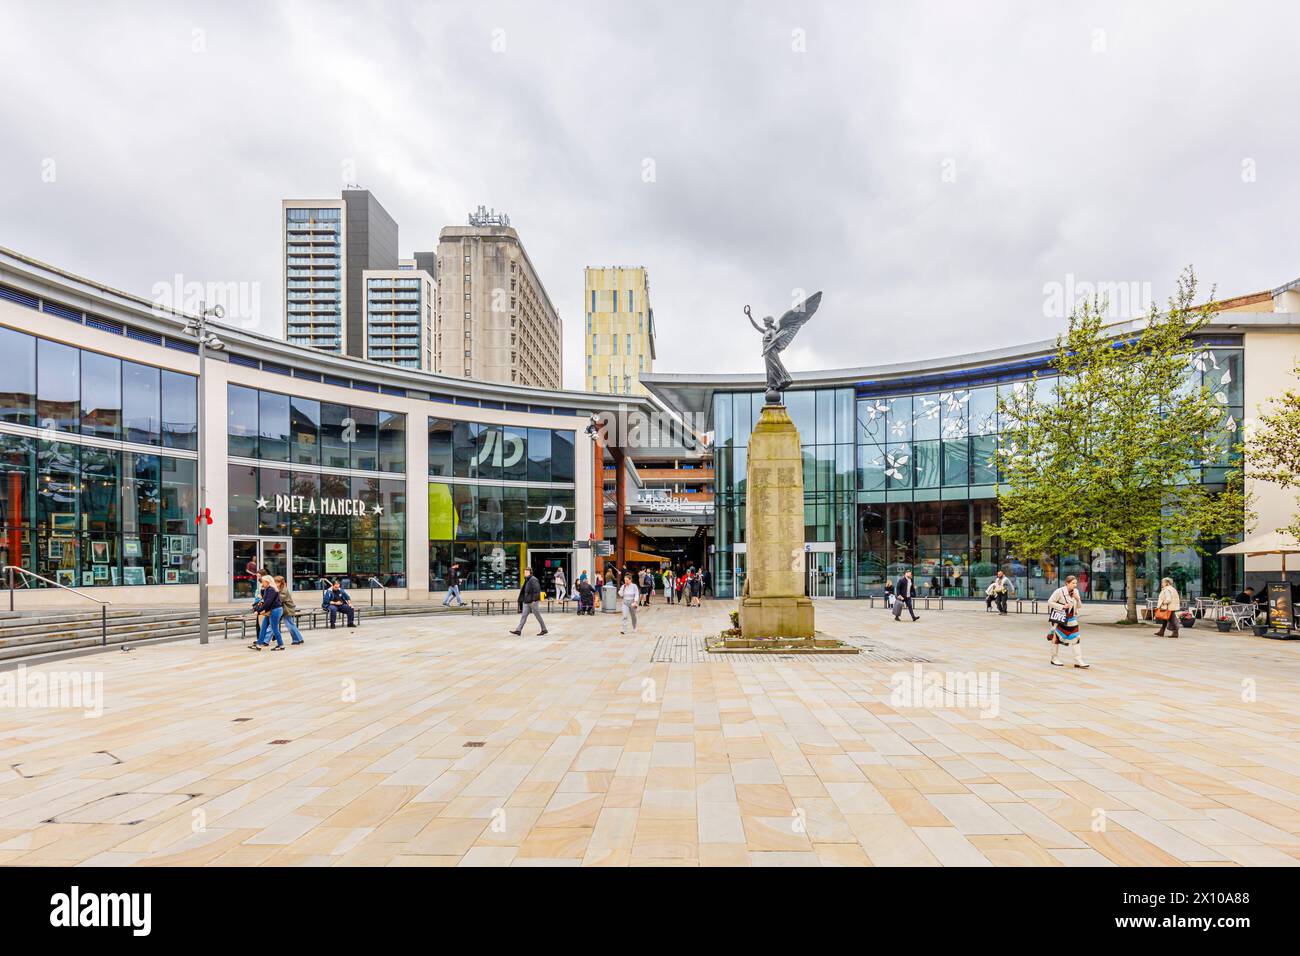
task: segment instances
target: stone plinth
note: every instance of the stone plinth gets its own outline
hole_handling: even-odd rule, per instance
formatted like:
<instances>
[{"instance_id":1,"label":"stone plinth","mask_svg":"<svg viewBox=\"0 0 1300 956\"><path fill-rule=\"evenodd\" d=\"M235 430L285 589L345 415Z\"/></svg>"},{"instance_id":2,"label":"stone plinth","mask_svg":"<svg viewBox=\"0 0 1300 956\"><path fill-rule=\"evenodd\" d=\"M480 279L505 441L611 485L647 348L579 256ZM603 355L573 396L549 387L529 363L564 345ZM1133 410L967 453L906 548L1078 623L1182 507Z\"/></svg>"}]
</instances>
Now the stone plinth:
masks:
<instances>
[{"instance_id":1,"label":"stone plinth","mask_svg":"<svg viewBox=\"0 0 1300 956\"><path fill-rule=\"evenodd\" d=\"M799 434L784 405L765 405L750 438L748 449L746 514L746 583L740 604L740 628L744 639L814 637L813 602L804 594L804 527L803 470Z\"/></svg>"}]
</instances>

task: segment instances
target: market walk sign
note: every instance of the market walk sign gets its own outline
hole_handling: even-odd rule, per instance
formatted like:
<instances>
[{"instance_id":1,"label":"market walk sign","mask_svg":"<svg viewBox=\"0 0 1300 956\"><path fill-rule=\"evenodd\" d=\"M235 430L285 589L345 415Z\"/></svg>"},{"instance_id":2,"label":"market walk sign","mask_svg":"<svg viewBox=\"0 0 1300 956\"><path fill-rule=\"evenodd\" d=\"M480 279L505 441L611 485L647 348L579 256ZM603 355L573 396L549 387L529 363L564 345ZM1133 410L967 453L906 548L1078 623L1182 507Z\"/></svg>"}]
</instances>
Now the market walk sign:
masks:
<instances>
[{"instance_id":1,"label":"market walk sign","mask_svg":"<svg viewBox=\"0 0 1300 956\"><path fill-rule=\"evenodd\" d=\"M363 516L367 514L380 515L384 511L380 504L367 505L362 499L340 498L329 498L295 495L275 494L272 501L263 497L256 498L256 506L259 511L271 510L278 513L341 516Z\"/></svg>"}]
</instances>

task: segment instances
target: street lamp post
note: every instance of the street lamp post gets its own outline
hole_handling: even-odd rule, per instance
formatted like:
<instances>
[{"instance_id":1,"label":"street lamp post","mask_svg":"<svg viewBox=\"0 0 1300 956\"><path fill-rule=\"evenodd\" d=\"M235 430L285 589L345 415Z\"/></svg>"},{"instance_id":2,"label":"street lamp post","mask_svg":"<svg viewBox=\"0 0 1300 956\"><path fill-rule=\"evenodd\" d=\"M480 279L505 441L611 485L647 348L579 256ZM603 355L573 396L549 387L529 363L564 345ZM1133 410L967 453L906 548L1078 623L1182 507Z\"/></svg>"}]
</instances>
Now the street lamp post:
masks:
<instances>
[{"instance_id":1,"label":"street lamp post","mask_svg":"<svg viewBox=\"0 0 1300 956\"><path fill-rule=\"evenodd\" d=\"M197 573L199 590L199 642L204 645L209 644L209 616L208 567L209 563L206 482L206 424L205 363L207 350L219 351L225 344L207 328L207 319L222 319L225 310L219 304L209 308L201 301L198 316L186 318L185 331L197 339L199 372L197 384L198 394L197 410L198 452L197 462L198 486L197 517L199 566Z\"/></svg>"}]
</instances>

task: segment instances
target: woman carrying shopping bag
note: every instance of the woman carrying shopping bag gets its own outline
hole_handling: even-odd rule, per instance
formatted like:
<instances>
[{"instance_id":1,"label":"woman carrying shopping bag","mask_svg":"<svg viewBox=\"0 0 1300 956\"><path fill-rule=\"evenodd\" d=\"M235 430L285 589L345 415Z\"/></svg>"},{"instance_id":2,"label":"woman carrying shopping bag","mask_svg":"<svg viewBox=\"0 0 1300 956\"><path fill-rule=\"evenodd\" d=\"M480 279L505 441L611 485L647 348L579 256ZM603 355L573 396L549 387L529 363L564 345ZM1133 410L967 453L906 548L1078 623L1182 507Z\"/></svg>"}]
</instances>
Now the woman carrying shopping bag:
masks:
<instances>
[{"instance_id":1,"label":"woman carrying shopping bag","mask_svg":"<svg viewBox=\"0 0 1300 956\"><path fill-rule=\"evenodd\" d=\"M1180 595L1171 578L1166 577L1161 580L1161 585L1154 616L1161 626L1154 634L1162 637L1166 636L1166 626L1170 632L1167 636L1171 638L1178 638L1180 629L1179 614L1181 607Z\"/></svg>"},{"instance_id":2,"label":"woman carrying shopping bag","mask_svg":"<svg viewBox=\"0 0 1300 956\"><path fill-rule=\"evenodd\" d=\"M1047 604L1050 629L1047 638L1054 645L1050 663L1055 666L1065 666L1058 656L1061 645L1072 647L1075 668L1089 668L1082 655L1080 631L1078 619L1081 608L1082 600L1075 575L1067 575L1065 584L1052 593Z\"/></svg>"}]
</instances>

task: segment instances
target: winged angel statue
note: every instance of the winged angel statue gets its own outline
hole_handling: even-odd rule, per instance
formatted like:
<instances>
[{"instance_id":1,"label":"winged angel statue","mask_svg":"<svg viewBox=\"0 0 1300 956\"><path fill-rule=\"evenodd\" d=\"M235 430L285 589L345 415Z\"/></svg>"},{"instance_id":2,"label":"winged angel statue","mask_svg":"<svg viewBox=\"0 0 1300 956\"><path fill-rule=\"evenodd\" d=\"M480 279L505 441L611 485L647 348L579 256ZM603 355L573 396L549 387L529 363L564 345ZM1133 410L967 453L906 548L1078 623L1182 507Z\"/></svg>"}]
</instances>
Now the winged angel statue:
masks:
<instances>
[{"instance_id":1,"label":"winged angel statue","mask_svg":"<svg viewBox=\"0 0 1300 956\"><path fill-rule=\"evenodd\" d=\"M762 336L762 352L766 365L766 386L765 401L769 404L780 404L782 391L790 386L792 379L780 359L780 354L793 340L798 331L812 316L818 308L822 293L818 291L793 307L777 321L770 316L764 317L762 327L755 322L749 305L745 306L744 311L751 324Z\"/></svg>"}]
</instances>

